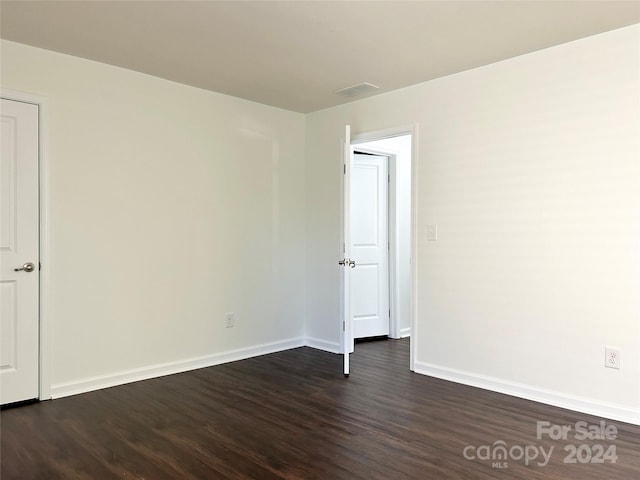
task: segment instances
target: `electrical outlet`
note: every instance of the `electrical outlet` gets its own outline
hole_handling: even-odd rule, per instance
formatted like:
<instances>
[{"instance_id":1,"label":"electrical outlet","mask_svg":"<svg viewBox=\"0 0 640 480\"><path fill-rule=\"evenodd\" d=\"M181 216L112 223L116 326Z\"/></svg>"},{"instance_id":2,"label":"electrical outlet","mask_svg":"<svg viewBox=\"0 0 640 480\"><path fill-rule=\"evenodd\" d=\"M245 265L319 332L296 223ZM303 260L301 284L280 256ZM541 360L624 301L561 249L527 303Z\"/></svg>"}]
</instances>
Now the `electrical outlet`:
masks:
<instances>
[{"instance_id":1,"label":"electrical outlet","mask_svg":"<svg viewBox=\"0 0 640 480\"><path fill-rule=\"evenodd\" d=\"M621 359L621 350L611 347L605 347L605 367L617 369L620 369Z\"/></svg>"},{"instance_id":2,"label":"electrical outlet","mask_svg":"<svg viewBox=\"0 0 640 480\"><path fill-rule=\"evenodd\" d=\"M234 313L232 312L228 312L230 313L226 313L225 317L226 321L225 326L226 328L230 328L234 327L235 319Z\"/></svg>"}]
</instances>

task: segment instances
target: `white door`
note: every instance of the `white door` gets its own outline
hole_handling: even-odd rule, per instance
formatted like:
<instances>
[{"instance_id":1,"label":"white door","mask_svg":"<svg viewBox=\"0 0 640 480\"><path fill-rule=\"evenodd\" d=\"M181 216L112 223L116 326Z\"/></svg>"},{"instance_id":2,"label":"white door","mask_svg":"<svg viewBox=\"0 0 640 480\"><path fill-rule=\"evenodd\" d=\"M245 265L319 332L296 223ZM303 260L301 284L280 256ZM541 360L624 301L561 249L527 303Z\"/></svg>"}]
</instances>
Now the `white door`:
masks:
<instances>
[{"instance_id":1,"label":"white door","mask_svg":"<svg viewBox=\"0 0 640 480\"><path fill-rule=\"evenodd\" d=\"M0 109L1 122L0 195L0 397L1 404L37 398L39 393L39 201L38 174L38 105L2 99Z\"/></svg>"},{"instance_id":2,"label":"white door","mask_svg":"<svg viewBox=\"0 0 640 480\"><path fill-rule=\"evenodd\" d=\"M349 356L353 349L352 321L350 295L350 262L349 258L351 245L350 238L350 178L351 162L350 125L345 126L345 136L343 148L343 233L344 240L343 245L343 258L338 262L342 267L342 304L343 310L342 333L343 367L343 372L346 377L350 372Z\"/></svg>"},{"instance_id":3,"label":"white door","mask_svg":"<svg viewBox=\"0 0 640 480\"><path fill-rule=\"evenodd\" d=\"M353 338L384 336L389 334L389 285L388 240L388 158L384 156L356 153L352 156L350 175L350 259L356 262L350 278L351 286L350 291Z\"/></svg>"}]
</instances>

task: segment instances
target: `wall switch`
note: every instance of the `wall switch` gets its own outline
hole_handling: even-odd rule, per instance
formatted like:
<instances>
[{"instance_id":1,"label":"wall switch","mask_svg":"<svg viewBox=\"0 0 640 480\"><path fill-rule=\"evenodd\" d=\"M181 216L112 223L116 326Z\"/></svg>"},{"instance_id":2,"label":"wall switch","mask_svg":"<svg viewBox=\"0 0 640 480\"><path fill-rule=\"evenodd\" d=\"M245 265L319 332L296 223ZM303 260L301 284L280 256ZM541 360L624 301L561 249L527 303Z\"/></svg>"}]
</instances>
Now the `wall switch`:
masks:
<instances>
[{"instance_id":1,"label":"wall switch","mask_svg":"<svg viewBox=\"0 0 640 480\"><path fill-rule=\"evenodd\" d=\"M611 347L605 347L605 367L617 369L620 369L621 359L621 350Z\"/></svg>"},{"instance_id":2,"label":"wall switch","mask_svg":"<svg viewBox=\"0 0 640 480\"><path fill-rule=\"evenodd\" d=\"M435 224L429 224L431 225L427 225L427 240L430 241L436 241L437 239L437 225Z\"/></svg>"},{"instance_id":3,"label":"wall switch","mask_svg":"<svg viewBox=\"0 0 640 480\"><path fill-rule=\"evenodd\" d=\"M228 312L230 313L226 313L225 318L225 326L226 328L230 328L234 327L235 319L234 313L232 312Z\"/></svg>"}]
</instances>

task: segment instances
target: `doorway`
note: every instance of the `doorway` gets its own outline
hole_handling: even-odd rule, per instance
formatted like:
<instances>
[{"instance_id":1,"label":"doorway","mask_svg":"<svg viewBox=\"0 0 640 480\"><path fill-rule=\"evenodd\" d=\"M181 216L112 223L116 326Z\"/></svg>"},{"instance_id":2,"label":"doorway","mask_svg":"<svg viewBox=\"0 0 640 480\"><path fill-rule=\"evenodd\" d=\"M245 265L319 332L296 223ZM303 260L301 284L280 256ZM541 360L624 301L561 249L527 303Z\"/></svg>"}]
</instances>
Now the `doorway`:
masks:
<instances>
[{"instance_id":1,"label":"doorway","mask_svg":"<svg viewBox=\"0 0 640 480\"><path fill-rule=\"evenodd\" d=\"M354 262L350 277L352 327L354 340L362 338L388 336L390 332L389 283L389 251L388 202L389 181L388 168L391 159L386 154L369 152L358 146L351 157L350 194L350 259Z\"/></svg>"},{"instance_id":2,"label":"doorway","mask_svg":"<svg viewBox=\"0 0 640 480\"><path fill-rule=\"evenodd\" d=\"M351 263L351 268L346 268L343 280L343 351L345 355L344 374L349 375L349 354L357 348L353 339L364 337L392 338L396 339L409 337L411 351L409 368L413 370L414 343L411 339L413 322L412 293L413 274L412 261L412 184L416 127L395 130L372 132L356 135L345 144L345 159L343 245L345 260ZM368 166L368 186L358 185L364 178L357 170L367 156L370 163L380 162L379 171L384 171L386 177L384 186L372 166ZM383 243L385 255L374 255L377 264L369 259L360 265L358 246L371 254ZM379 204L381 196L388 198L384 208L377 206L378 218L371 213L375 204ZM377 326L360 329L363 320L372 321L378 319ZM359 209L368 205L369 214L359 219ZM380 316L386 318L386 329L380 330ZM347 127L347 138L351 131ZM378 275L384 269L386 274ZM368 270L368 279L364 278Z\"/></svg>"}]
</instances>

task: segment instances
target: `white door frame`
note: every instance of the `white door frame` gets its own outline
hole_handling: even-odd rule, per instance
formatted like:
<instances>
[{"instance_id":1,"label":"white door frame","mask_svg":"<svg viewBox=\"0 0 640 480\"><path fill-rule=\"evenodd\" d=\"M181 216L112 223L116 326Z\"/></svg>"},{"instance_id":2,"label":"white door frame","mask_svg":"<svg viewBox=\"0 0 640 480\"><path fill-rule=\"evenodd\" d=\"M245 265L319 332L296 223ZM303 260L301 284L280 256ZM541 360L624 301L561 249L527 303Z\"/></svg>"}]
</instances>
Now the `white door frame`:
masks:
<instances>
[{"instance_id":1,"label":"white door frame","mask_svg":"<svg viewBox=\"0 0 640 480\"><path fill-rule=\"evenodd\" d=\"M352 147L357 144L369 142L402 135L411 135L412 142L411 147L411 219L410 226L411 250L410 254L411 270L410 309L410 325L411 329L410 346L410 370L414 371L417 347L418 330L416 325L417 311L417 300L416 296L417 288L417 233L416 229L417 221L417 211L418 145L418 125L415 124L407 126L403 126L374 131L362 132L351 135L351 143ZM343 211L344 209L344 197L343 200ZM344 240L344 231L342 237Z\"/></svg>"},{"instance_id":2,"label":"white door frame","mask_svg":"<svg viewBox=\"0 0 640 480\"><path fill-rule=\"evenodd\" d=\"M49 164L47 152L48 138L46 127L47 101L44 97L23 92L0 88L0 98L26 103L38 105L38 138L39 146L38 150L39 212L39 253L41 267L39 281L39 400L46 400L51 399L51 339L52 335L50 321L50 290L51 274L50 270L49 201Z\"/></svg>"}]
</instances>

